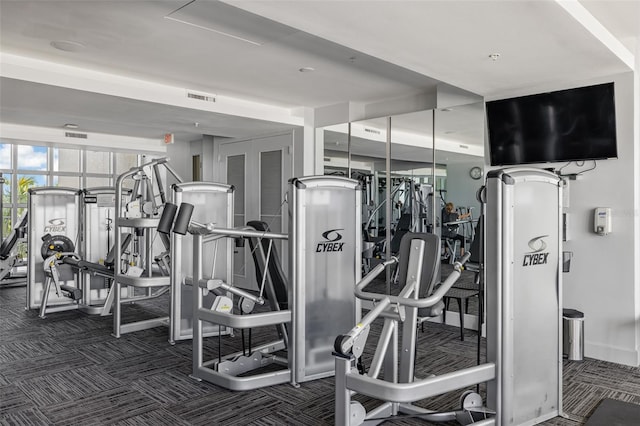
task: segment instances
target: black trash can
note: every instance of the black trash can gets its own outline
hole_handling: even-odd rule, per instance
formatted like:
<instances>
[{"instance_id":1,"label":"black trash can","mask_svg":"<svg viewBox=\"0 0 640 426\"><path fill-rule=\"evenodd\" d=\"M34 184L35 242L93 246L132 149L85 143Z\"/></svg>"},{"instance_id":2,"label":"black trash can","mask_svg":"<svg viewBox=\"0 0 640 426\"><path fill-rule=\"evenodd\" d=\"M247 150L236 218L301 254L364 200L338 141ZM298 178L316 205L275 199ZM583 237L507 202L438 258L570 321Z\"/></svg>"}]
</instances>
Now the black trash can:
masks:
<instances>
[{"instance_id":1,"label":"black trash can","mask_svg":"<svg viewBox=\"0 0 640 426\"><path fill-rule=\"evenodd\" d=\"M571 361L582 361L584 356L584 314L581 312L574 309L563 309L563 357Z\"/></svg>"}]
</instances>

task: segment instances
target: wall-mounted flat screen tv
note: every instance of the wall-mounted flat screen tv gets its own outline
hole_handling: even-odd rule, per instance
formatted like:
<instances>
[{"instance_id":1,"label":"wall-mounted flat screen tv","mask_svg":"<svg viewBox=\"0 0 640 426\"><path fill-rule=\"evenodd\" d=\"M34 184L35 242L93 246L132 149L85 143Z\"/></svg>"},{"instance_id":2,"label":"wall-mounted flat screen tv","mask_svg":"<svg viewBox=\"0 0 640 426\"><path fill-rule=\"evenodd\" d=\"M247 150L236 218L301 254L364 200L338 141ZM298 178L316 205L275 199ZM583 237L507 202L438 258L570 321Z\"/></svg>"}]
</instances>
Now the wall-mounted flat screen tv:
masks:
<instances>
[{"instance_id":1,"label":"wall-mounted flat screen tv","mask_svg":"<svg viewBox=\"0 0 640 426\"><path fill-rule=\"evenodd\" d=\"M607 83L598 85L486 102L486 108L490 157L491 166L554 162L562 162L617 158L614 83Z\"/></svg>"}]
</instances>

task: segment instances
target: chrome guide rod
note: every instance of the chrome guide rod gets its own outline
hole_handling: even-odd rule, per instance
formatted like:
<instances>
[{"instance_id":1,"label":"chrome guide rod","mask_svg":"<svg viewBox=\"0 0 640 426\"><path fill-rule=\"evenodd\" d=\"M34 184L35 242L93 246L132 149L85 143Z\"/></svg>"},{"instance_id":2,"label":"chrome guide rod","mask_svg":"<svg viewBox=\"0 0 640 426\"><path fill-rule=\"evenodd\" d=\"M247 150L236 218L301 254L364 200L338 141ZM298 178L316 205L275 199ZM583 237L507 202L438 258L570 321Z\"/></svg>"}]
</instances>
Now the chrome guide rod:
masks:
<instances>
[{"instance_id":1,"label":"chrome guide rod","mask_svg":"<svg viewBox=\"0 0 640 426\"><path fill-rule=\"evenodd\" d=\"M385 220L386 234L386 251L385 256L387 260L391 258L391 218L392 214L391 195L391 121L391 117L387 117L387 133L386 156L386 216ZM390 294L391 290L391 269L386 269L386 294Z\"/></svg>"}]
</instances>

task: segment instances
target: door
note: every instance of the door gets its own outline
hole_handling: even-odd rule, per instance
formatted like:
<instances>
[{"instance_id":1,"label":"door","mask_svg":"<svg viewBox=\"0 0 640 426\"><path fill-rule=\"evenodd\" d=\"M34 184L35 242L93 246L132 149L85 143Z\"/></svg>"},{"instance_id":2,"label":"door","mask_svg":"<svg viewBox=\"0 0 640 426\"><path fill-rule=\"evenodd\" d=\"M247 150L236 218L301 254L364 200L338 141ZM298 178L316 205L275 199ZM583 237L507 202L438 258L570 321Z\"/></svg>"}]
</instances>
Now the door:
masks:
<instances>
[{"instance_id":1,"label":"door","mask_svg":"<svg viewBox=\"0 0 640 426\"><path fill-rule=\"evenodd\" d=\"M292 177L293 163L292 165L293 133L262 138L221 144L218 160L221 180L235 187L234 212L234 227L243 227L251 220L259 220L267 223L272 232L287 233L286 206L284 202L288 180ZM234 285L244 288L258 290L260 283L256 278L254 265L248 243L244 248L237 248L234 258ZM273 243L278 251L283 270L287 272L287 245L285 241L278 241Z\"/></svg>"}]
</instances>

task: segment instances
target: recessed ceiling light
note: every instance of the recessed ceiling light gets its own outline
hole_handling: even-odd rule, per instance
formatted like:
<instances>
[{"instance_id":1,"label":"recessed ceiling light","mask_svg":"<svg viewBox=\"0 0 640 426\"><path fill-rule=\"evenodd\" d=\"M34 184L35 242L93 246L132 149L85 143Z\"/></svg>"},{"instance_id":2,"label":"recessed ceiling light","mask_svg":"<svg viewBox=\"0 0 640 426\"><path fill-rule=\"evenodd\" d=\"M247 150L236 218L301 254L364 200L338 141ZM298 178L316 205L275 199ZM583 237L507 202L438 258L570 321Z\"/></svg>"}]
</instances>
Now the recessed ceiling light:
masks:
<instances>
[{"instance_id":1,"label":"recessed ceiling light","mask_svg":"<svg viewBox=\"0 0 640 426\"><path fill-rule=\"evenodd\" d=\"M305 73L306 72L311 72L315 71L315 68L311 67L303 67L299 69L299 72Z\"/></svg>"},{"instance_id":2,"label":"recessed ceiling light","mask_svg":"<svg viewBox=\"0 0 640 426\"><path fill-rule=\"evenodd\" d=\"M64 127L68 129L77 129L80 127L76 124L71 123L68 123L64 124Z\"/></svg>"},{"instance_id":3,"label":"recessed ceiling light","mask_svg":"<svg viewBox=\"0 0 640 426\"><path fill-rule=\"evenodd\" d=\"M51 42L50 45L55 48L59 50L70 52L76 52L84 49L85 45L79 42L72 41L66 40L57 40Z\"/></svg>"},{"instance_id":4,"label":"recessed ceiling light","mask_svg":"<svg viewBox=\"0 0 640 426\"><path fill-rule=\"evenodd\" d=\"M489 58L494 61L497 61L500 57L501 56L500 53L492 53L488 55Z\"/></svg>"}]
</instances>

